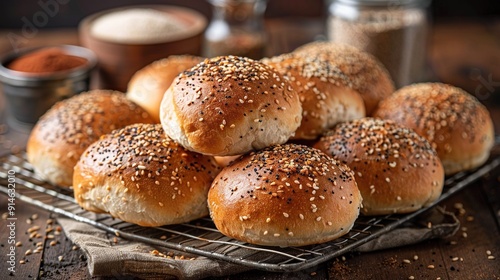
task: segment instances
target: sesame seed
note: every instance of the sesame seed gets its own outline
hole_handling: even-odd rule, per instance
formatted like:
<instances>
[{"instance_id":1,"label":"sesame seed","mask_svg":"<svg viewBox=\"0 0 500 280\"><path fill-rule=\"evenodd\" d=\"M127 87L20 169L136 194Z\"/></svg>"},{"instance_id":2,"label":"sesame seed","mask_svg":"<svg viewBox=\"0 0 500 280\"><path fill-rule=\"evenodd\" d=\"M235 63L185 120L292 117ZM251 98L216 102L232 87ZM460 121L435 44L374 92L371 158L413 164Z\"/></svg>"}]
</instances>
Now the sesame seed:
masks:
<instances>
[{"instance_id":1,"label":"sesame seed","mask_svg":"<svg viewBox=\"0 0 500 280\"><path fill-rule=\"evenodd\" d=\"M266 224L267 223L271 222L271 218L268 217L266 220Z\"/></svg>"},{"instance_id":2,"label":"sesame seed","mask_svg":"<svg viewBox=\"0 0 500 280\"><path fill-rule=\"evenodd\" d=\"M428 265L427 268L430 269L434 269L435 267L435 266L431 264L432 265Z\"/></svg>"},{"instance_id":3,"label":"sesame seed","mask_svg":"<svg viewBox=\"0 0 500 280\"><path fill-rule=\"evenodd\" d=\"M302 220L304 220L304 218L303 214L299 214L299 218Z\"/></svg>"},{"instance_id":4,"label":"sesame seed","mask_svg":"<svg viewBox=\"0 0 500 280\"><path fill-rule=\"evenodd\" d=\"M274 236L275 237L279 237L281 235L279 233L275 233Z\"/></svg>"},{"instance_id":5,"label":"sesame seed","mask_svg":"<svg viewBox=\"0 0 500 280\"><path fill-rule=\"evenodd\" d=\"M403 259L403 262L407 264L410 264L412 262L408 259Z\"/></svg>"},{"instance_id":6,"label":"sesame seed","mask_svg":"<svg viewBox=\"0 0 500 280\"><path fill-rule=\"evenodd\" d=\"M316 221L319 221L317 222L321 221L322 217L320 216L316 218Z\"/></svg>"},{"instance_id":7,"label":"sesame seed","mask_svg":"<svg viewBox=\"0 0 500 280\"><path fill-rule=\"evenodd\" d=\"M495 257L490 255L490 256L487 257L489 261L490 260L495 260Z\"/></svg>"},{"instance_id":8,"label":"sesame seed","mask_svg":"<svg viewBox=\"0 0 500 280\"><path fill-rule=\"evenodd\" d=\"M289 217L289 214L284 212L283 211L283 216L287 218Z\"/></svg>"}]
</instances>

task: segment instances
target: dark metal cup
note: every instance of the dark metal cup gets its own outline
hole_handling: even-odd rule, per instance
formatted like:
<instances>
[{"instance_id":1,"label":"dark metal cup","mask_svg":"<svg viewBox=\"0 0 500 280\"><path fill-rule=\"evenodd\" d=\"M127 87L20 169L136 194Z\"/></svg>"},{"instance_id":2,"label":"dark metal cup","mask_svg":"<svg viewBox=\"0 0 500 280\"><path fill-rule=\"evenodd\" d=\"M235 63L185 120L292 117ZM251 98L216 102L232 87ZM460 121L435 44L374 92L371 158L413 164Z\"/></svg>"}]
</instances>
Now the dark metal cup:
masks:
<instances>
[{"instance_id":1,"label":"dark metal cup","mask_svg":"<svg viewBox=\"0 0 500 280\"><path fill-rule=\"evenodd\" d=\"M29 73L11 70L5 67L11 62L17 58L41 48L31 48L9 53L0 60L0 80L3 86L3 90L7 103L7 112L17 121L27 124L34 124L52 105L61 100L72 96L81 92L89 90L91 74L97 63L96 55L90 50L82 47L67 45L57 46L67 54L84 58L88 61L83 65L72 69L50 73Z\"/></svg>"}]
</instances>

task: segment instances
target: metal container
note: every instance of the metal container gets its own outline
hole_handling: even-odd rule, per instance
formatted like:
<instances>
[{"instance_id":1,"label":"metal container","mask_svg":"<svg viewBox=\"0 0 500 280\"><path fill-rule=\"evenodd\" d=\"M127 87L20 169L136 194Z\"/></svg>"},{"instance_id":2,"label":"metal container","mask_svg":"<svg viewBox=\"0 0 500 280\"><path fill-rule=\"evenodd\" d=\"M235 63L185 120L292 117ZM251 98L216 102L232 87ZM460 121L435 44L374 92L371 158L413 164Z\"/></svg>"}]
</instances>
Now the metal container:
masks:
<instances>
[{"instance_id":1,"label":"metal container","mask_svg":"<svg viewBox=\"0 0 500 280\"><path fill-rule=\"evenodd\" d=\"M85 58L88 62L82 66L67 70L44 74L20 72L12 70L6 67L11 62L17 58L34 51L41 49L45 47L23 49L16 52L12 52L3 57L0 61L0 80L3 86L2 90L6 99L8 116L17 121L26 124L34 124L52 105L61 100L70 97L83 91L89 90L91 72L95 67L97 63L96 57L92 51L88 49L76 46L66 45L56 46L67 54Z\"/></svg>"},{"instance_id":2,"label":"metal container","mask_svg":"<svg viewBox=\"0 0 500 280\"><path fill-rule=\"evenodd\" d=\"M431 0L332 0L329 7L328 32L328 37L332 42L351 45L374 55L386 67L393 79L397 88L413 83L425 80L427 42L428 30L430 26L427 8Z\"/></svg>"}]
</instances>

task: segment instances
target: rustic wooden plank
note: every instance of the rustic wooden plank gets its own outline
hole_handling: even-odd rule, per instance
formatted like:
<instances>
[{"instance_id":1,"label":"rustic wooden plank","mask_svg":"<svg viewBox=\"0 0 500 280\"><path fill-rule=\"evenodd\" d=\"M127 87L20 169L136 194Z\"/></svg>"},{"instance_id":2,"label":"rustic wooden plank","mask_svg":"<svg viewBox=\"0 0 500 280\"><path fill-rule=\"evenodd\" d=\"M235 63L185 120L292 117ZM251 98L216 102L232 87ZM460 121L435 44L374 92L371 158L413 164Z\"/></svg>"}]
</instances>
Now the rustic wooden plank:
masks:
<instances>
[{"instance_id":1,"label":"rustic wooden plank","mask_svg":"<svg viewBox=\"0 0 500 280\"><path fill-rule=\"evenodd\" d=\"M63 280L70 279L87 279L91 278L88 272L87 265L87 260L84 253L81 249L74 245L74 243L66 237L63 231L59 235L55 234L53 241L57 242L52 246L50 244L46 244L43 259L43 263L40 269L40 279L59 279ZM54 233L56 233L60 227L55 221L54 226Z\"/></svg>"},{"instance_id":2,"label":"rustic wooden plank","mask_svg":"<svg viewBox=\"0 0 500 280\"><path fill-rule=\"evenodd\" d=\"M45 242L46 235L45 231L46 225L46 221L50 215L46 212L42 211L38 208L22 202L16 199L14 214L12 217L17 218L17 220L6 220L2 215L2 225L0 229L0 244L1 250L0 261L2 264L1 276L6 277L11 275L7 268L11 266L7 262L11 258L6 255L10 254L10 247L15 245L9 243L10 230L7 226L12 222L15 223L15 243L20 242L21 246L15 247L15 274L16 279L29 279L37 277L42 257L43 251L36 253L37 243L41 242L42 249ZM0 213L7 213L7 196L1 193L0 198ZM39 230L34 230L37 226ZM28 249L32 253L27 253Z\"/></svg>"},{"instance_id":3,"label":"rustic wooden plank","mask_svg":"<svg viewBox=\"0 0 500 280\"><path fill-rule=\"evenodd\" d=\"M332 263L330 274L330 279L411 279L411 275L416 279L473 279L500 279L500 266L498 254L500 254L500 234L492 214L488 207L479 182L469 187L441 204L447 209L456 213L461 223L461 228L454 237L444 240L432 240L410 246L377 252L348 255L345 261L337 260ZM493 260L488 259L487 251L490 251L492 256L497 257ZM415 261L414 256L419 256ZM430 264L434 268L429 268Z\"/></svg>"},{"instance_id":4,"label":"rustic wooden plank","mask_svg":"<svg viewBox=\"0 0 500 280\"><path fill-rule=\"evenodd\" d=\"M475 185L467 189L462 196L450 200L449 204L453 203L454 210L458 217L461 223L461 229L454 237L450 239L450 243L455 245L442 245L440 249L450 274L450 279L460 279L460 274L475 275L477 279L500 279L500 232L495 219L486 199L485 194L480 185ZM491 180L487 179L485 184L492 184Z\"/></svg>"}]
</instances>

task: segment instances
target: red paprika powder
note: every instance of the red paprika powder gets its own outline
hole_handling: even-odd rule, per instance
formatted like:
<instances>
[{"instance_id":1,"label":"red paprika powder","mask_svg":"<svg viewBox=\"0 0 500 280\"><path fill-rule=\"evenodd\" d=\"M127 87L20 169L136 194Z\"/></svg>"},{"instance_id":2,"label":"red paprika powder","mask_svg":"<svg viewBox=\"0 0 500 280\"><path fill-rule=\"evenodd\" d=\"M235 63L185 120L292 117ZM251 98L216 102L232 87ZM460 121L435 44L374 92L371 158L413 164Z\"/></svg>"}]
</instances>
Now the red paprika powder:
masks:
<instances>
[{"instance_id":1,"label":"red paprika powder","mask_svg":"<svg viewBox=\"0 0 500 280\"><path fill-rule=\"evenodd\" d=\"M18 58L11 62L7 67L12 70L31 73L48 73L67 70L81 66L87 63L87 60L84 58L66 54L63 50L56 48L47 48L29 53Z\"/></svg>"}]
</instances>

